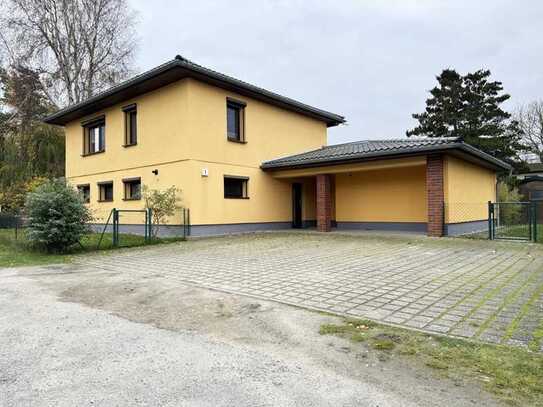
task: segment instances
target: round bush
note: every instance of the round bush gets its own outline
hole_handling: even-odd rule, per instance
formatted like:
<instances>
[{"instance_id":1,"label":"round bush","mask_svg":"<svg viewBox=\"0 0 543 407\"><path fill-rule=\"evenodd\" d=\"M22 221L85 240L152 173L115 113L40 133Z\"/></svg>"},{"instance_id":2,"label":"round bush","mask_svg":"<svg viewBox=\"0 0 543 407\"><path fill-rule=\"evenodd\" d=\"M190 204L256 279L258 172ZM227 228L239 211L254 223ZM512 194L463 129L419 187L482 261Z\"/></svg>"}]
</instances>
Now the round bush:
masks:
<instances>
[{"instance_id":1,"label":"round bush","mask_svg":"<svg viewBox=\"0 0 543 407\"><path fill-rule=\"evenodd\" d=\"M26 196L25 211L28 218L28 228L27 235L29 242L33 245L45 248L49 251L64 252L71 246L79 242L82 236L89 231L87 225L92 219L90 211L83 202L78 192L63 180L53 180L45 183Z\"/></svg>"}]
</instances>

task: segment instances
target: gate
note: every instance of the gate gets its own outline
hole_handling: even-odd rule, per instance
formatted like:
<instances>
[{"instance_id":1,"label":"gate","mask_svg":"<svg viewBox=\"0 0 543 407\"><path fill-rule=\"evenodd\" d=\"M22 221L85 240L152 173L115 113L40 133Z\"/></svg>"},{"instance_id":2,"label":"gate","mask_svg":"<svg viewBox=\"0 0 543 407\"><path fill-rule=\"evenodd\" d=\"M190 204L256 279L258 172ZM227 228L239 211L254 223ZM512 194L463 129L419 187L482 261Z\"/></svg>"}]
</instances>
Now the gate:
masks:
<instances>
[{"instance_id":1,"label":"gate","mask_svg":"<svg viewBox=\"0 0 543 407\"><path fill-rule=\"evenodd\" d=\"M489 210L488 220L489 228L489 240L507 240L530 241L536 242L538 238L537 233L537 206L535 202L488 202Z\"/></svg>"},{"instance_id":2,"label":"gate","mask_svg":"<svg viewBox=\"0 0 543 407\"><path fill-rule=\"evenodd\" d=\"M115 247L123 246L123 243L120 238L120 225L132 228L131 232L125 234L131 237L131 239L142 239L144 243L150 242L152 237L152 210L148 208L148 209L137 210L119 209L113 208L102 231L98 244L98 248L99 248L105 233L111 226L112 236L112 245ZM141 230L143 228L143 234L142 236Z\"/></svg>"}]
</instances>

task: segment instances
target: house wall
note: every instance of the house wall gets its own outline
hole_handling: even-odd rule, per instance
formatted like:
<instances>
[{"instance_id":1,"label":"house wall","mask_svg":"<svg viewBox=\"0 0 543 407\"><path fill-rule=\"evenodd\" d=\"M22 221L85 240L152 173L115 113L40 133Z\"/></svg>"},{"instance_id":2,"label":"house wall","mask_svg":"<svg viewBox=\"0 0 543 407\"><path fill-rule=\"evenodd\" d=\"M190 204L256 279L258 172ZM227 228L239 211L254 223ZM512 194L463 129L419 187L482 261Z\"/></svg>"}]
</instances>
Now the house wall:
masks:
<instances>
[{"instance_id":1,"label":"house wall","mask_svg":"<svg viewBox=\"0 0 543 407\"><path fill-rule=\"evenodd\" d=\"M394 168L387 168L375 170L335 174L335 195L336 217L337 222L367 222L424 223L427 219L427 208L425 187L425 165L419 165L410 167Z\"/></svg>"},{"instance_id":2,"label":"house wall","mask_svg":"<svg viewBox=\"0 0 543 407\"><path fill-rule=\"evenodd\" d=\"M494 171L451 156L446 156L444 162L444 191L445 213L445 223L455 223L479 221L484 220L488 218L488 201L496 201L496 172Z\"/></svg>"},{"instance_id":3,"label":"house wall","mask_svg":"<svg viewBox=\"0 0 543 407\"><path fill-rule=\"evenodd\" d=\"M66 172L68 180L74 185L91 184L91 208L98 223L104 222L112 207L124 209L138 209L143 207L143 201L123 201L123 178L141 177L142 184L160 190L174 185L182 190L182 204L191 210L191 224L196 225L208 225L242 223L290 222L292 218L292 193L290 181L277 179L259 169L262 161L321 147L326 144L327 127L324 122L285 110L190 79L185 79L68 124L66 128ZM83 133L81 122L105 114L106 128L106 152L82 157ZM226 97L231 97L245 102L245 126L246 144L229 142L226 137ZM138 145L124 148L124 118L122 107L136 102L138 111ZM249 199L224 199L223 175L249 176L248 189ZM114 181L114 202L98 202L98 182ZM310 205L314 184L308 181L304 186L305 203L304 219L314 219L314 206ZM168 222L179 223L179 214ZM203 168L208 170L208 177L201 176ZM153 175L152 170L158 170L158 175Z\"/></svg>"}]
</instances>

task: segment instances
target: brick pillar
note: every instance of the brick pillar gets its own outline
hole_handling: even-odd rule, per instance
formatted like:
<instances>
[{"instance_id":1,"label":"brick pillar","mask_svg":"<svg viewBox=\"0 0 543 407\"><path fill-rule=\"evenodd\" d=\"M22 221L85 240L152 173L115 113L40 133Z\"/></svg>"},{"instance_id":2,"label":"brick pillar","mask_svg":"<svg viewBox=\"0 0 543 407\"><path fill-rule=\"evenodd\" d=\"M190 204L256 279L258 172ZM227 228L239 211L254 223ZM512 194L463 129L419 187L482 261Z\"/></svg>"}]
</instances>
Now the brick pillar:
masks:
<instances>
[{"instance_id":1,"label":"brick pillar","mask_svg":"<svg viewBox=\"0 0 543 407\"><path fill-rule=\"evenodd\" d=\"M331 229L331 182L330 175L326 174L320 174L316 176L316 208L317 230L321 232L329 232Z\"/></svg>"},{"instance_id":2,"label":"brick pillar","mask_svg":"<svg viewBox=\"0 0 543 407\"><path fill-rule=\"evenodd\" d=\"M444 215L443 211L444 199L443 162L443 157L439 154L427 155L426 178L427 202L428 217L427 226L427 235L437 237L443 236L443 231Z\"/></svg>"}]
</instances>

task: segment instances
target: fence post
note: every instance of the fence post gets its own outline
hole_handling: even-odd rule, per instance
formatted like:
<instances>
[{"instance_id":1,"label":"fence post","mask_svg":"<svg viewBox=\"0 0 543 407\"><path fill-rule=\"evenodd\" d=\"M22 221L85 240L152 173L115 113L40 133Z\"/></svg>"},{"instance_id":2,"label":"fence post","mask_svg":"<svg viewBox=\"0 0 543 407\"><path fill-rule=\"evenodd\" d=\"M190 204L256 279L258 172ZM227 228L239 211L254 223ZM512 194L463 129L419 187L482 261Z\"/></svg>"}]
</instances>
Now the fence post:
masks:
<instances>
[{"instance_id":1,"label":"fence post","mask_svg":"<svg viewBox=\"0 0 543 407\"><path fill-rule=\"evenodd\" d=\"M493 240L493 215L492 217L493 211L493 206L491 201L488 201L488 230L489 240Z\"/></svg>"},{"instance_id":2,"label":"fence post","mask_svg":"<svg viewBox=\"0 0 543 407\"><path fill-rule=\"evenodd\" d=\"M119 243L118 230L118 226L119 216L118 212L116 208L112 208L113 216L113 246L117 247Z\"/></svg>"},{"instance_id":3,"label":"fence post","mask_svg":"<svg viewBox=\"0 0 543 407\"><path fill-rule=\"evenodd\" d=\"M534 242L537 243L538 239L538 225L537 221L538 217L537 208L537 203L536 201L532 201L532 222L533 232L532 237Z\"/></svg>"},{"instance_id":4,"label":"fence post","mask_svg":"<svg viewBox=\"0 0 543 407\"><path fill-rule=\"evenodd\" d=\"M148 224L147 228L148 228L149 241L151 241L153 236L152 223L152 208L147 208L147 220Z\"/></svg>"}]
</instances>

